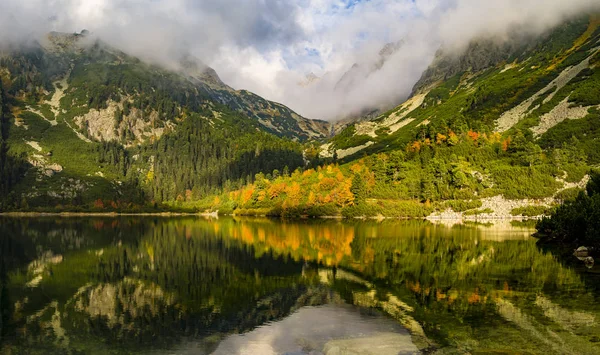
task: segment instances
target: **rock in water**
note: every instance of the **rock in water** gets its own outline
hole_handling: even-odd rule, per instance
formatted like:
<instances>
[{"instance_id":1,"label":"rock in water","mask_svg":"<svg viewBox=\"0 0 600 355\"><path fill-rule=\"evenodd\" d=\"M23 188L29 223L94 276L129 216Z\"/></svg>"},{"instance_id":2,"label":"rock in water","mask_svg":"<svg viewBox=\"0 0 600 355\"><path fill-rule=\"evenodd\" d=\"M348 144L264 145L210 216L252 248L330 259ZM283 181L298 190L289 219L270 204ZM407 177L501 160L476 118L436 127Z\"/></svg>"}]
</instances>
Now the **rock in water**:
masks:
<instances>
[{"instance_id":1,"label":"rock in water","mask_svg":"<svg viewBox=\"0 0 600 355\"><path fill-rule=\"evenodd\" d=\"M589 255L589 250L587 247L581 246L575 250L573 255L583 261L583 258L587 258Z\"/></svg>"},{"instance_id":2,"label":"rock in water","mask_svg":"<svg viewBox=\"0 0 600 355\"><path fill-rule=\"evenodd\" d=\"M594 259L592 257L588 257L584 259L584 263L585 265L588 269L592 269L594 265Z\"/></svg>"}]
</instances>

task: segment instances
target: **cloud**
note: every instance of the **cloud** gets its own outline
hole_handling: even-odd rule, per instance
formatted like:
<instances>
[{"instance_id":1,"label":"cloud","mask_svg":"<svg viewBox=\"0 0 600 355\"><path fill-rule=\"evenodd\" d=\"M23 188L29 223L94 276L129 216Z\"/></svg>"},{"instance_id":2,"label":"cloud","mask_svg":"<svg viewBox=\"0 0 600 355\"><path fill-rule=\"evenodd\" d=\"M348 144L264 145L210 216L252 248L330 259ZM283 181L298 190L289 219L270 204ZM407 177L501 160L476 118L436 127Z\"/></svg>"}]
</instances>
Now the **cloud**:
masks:
<instances>
[{"instance_id":1,"label":"cloud","mask_svg":"<svg viewBox=\"0 0 600 355\"><path fill-rule=\"evenodd\" d=\"M269 99L284 103L307 117L333 119L355 114L368 107L384 107L398 103L406 97L441 45L458 50L474 37L488 35L507 38L515 27L534 35L556 25L566 18L600 7L597 0L498 0L490 1L468 0L86 0L1 0L0 5L0 43L20 41L41 36L50 31L74 32L86 28L107 42L141 58L173 67L183 55L193 55L215 68L225 82L238 89L250 90ZM380 60L378 52L386 43L401 40L404 44L372 75L357 75L352 85L341 90L335 87L344 73L357 62L363 69L374 65ZM322 79L309 87L297 85L311 71Z\"/></svg>"}]
</instances>

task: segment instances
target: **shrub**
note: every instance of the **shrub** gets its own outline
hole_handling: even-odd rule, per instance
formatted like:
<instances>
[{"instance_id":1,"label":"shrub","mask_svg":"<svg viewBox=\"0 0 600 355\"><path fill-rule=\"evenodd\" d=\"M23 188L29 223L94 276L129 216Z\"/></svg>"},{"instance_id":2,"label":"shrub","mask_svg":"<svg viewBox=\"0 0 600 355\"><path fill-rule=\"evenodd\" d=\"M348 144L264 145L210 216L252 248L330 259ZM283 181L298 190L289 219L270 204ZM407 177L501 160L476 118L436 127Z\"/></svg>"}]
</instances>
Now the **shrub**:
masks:
<instances>
[{"instance_id":1,"label":"shrub","mask_svg":"<svg viewBox=\"0 0 600 355\"><path fill-rule=\"evenodd\" d=\"M573 200L567 201L553 211L550 217L543 218L536 226L537 234L542 242L555 243L560 243L574 245L584 245L590 247L600 247L600 173L593 172L587 187L587 194L582 192Z\"/></svg>"},{"instance_id":2,"label":"shrub","mask_svg":"<svg viewBox=\"0 0 600 355\"><path fill-rule=\"evenodd\" d=\"M511 211L511 215L515 216L534 217L545 215L549 213L550 209L549 207L543 206L526 206L524 207L516 208Z\"/></svg>"},{"instance_id":3,"label":"shrub","mask_svg":"<svg viewBox=\"0 0 600 355\"><path fill-rule=\"evenodd\" d=\"M348 218L369 217L373 217L379 215L386 215L385 210L382 206L371 204L365 203L346 207L342 211L342 216Z\"/></svg>"},{"instance_id":4,"label":"shrub","mask_svg":"<svg viewBox=\"0 0 600 355\"><path fill-rule=\"evenodd\" d=\"M575 200L579 194L579 193L583 191L582 189L576 187L563 190L559 192L555 195L555 199L559 200L559 201L563 202L571 200Z\"/></svg>"},{"instance_id":5,"label":"shrub","mask_svg":"<svg viewBox=\"0 0 600 355\"><path fill-rule=\"evenodd\" d=\"M443 210L450 208L456 212L463 212L479 208L482 206L482 202L479 200L465 201L467 200L449 200L451 201L446 201L440 204Z\"/></svg>"},{"instance_id":6,"label":"shrub","mask_svg":"<svg viewBox=\"0 0 600 355\"><path fill-rule=\"evenodd\" d=\"M408 218L424 218L433 213L434 209L433 207L421 203L417 201L383 201L383 215L387 217Z\"/></svg>"},{"instance_id":7,"label":"shrub","mask_svg":"<svg viewBox=\"0 0 600 355\"><path fill-rule=\"evenodd\" d=\"M470 210L463 213L466 216L470 216L484 214L490 214L494 213L494 211L488 208L484 209Z\"/></svg>"}]
</instances>

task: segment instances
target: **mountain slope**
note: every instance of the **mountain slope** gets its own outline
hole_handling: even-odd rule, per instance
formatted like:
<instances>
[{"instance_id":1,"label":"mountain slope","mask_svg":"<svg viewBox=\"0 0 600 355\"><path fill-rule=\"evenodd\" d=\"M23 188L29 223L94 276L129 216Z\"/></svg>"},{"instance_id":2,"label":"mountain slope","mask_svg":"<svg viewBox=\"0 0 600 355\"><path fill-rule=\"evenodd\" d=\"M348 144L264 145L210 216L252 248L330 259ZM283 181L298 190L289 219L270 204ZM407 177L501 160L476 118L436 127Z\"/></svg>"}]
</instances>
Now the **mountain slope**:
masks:
<instances>
[{"instance_id":1,"label":"mountain slope","mask_svg":"<svg viewBox=\"0 0 600 355\"><path fill-rule=\"evenodd\" d=\"M453 218L536 216L546 213L558 203L576 196L589 181L590 171L600 166L600 24L598 16L587 16L568 21L540 36L500 45L495 39L477 39L460 55L441 52L416 86L414 95L401 105L372 120L352 124L321 147L321 157L330 162L343 163L297 173L285 178L267 178L221 198L244 214L322 215ZM245 194L255 196L268 195L271 199L240 198ZM304 194L297 194L295 190L301 187ZM285 194L279 193L283 185Z\"/></svg>"},{"instance_id":2,"label":"mountain slope","mask_svg":"<svg viewBox=\"0 0 600 355\"><path fill-rule=\"evenodd\" d=\"M56 208L74 209L108 205L120 209L140 208L150 202L198 199L223 186L232 186L250 181L257 172L297 168L305 164L300 141L324 137L327 131L325 123L302 118L286 107L245 91L236 91L226 86L210 67L194 71L188 62L180 72L169 71L142 62L85 35L51 33L43 43L33 43L6 50L0 56L0 72L2 105L0 153L0 170L2 174L2 206L7 209Z\"/></svg>"},{"instance_id":3,"label":"mountain slope","mask_svg":"<svg viewBox=\"0 0 600 355\"><path fill-rule=\"evenodd\" d=\"M597 66L600 35L597 17L568 22L547 34L524 43L508 43L500 45L491 40L474 41L462 56L444 55L440 52L434 62L415 86L414 95L401 105L369 122L359 123L348 129L353 134L346 133L332 139L332 148L345 149L371 143L366 153L402 148L417 137L428 138L435 142L438 133L446 135L450 129L455 133L465 132L471 129L489 133L497 132L502 133L518 128L531 131L536 137L540 137L557 124L569 118L582 118L600 102L594 90L597 84Z\"/></svg>"},{"instance_id":4,"label":"mountain slope","mask_svg":"<svg viewBox=\"0 0 600 355\"><path fill-rule=\"evenodd\" d=\"M236 91L222 82L214 70L188 58L182 61L180 72L168 71L146 64L87 35L52 33L41 44L33 43L28 46L9 53L9 57L25 54L36 59L31 63L34 67L29 73L18 75L18 68L10 68L10 62L3 65L5 71L15 76L16 85L11 85L12 94L24 90L31 94L35 90L44 90L45 95L52 92L56 95L32 107L39 110L45 105L50 106L53 112L68 109L72 118L79 117L89 114L105 119L106 115L114 114L117 107L122 110L128 100L130 106L144 112L133 112L145 120L150 120L159 128L179 117L184 109L197 109L202 102L209 101L222 104L242 113L259 123L261 129L279 136L299 140L325 137L328 131L326 122L308 120L298 115L285 106L271 102L245 91ZM79 118L78 125L81 130L87 118ZM41 83L32 82L36 75L40 76ZM142 132L133 132L138 139ZM104 137L113 139L117 137Z\"/></svg>"},{"instance_id":5,"label":"mountain slope","mask_svg":"<svg viewBox=\"0 0 600 355\"><path fill-rule=\"evenodd\" d=\"M204 93L213 100L241 112L259 122L264 130L282 137L301 140L326 138L329 134L329 123L321 120L312 120L302 117L284 105L266 100L261 97L246 90L237 91L223 83L213 69L194 62L186 61L183 72L193 83L199 86Z\"/></svg>"}]
</instances>

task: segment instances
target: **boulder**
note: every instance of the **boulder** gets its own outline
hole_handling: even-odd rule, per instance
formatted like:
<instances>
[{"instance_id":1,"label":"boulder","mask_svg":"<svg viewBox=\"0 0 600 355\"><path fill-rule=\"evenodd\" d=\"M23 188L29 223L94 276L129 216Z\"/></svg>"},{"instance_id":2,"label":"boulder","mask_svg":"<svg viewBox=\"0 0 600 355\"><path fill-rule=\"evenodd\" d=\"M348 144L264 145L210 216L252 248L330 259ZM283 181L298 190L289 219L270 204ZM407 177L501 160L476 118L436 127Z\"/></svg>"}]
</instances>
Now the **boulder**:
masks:
<instances>
[{"instance_id":1,"label":"boulder","mask_svg":"<svg viewBox=\"0 0 600 355\"><path fill-rule=\"evenodd\" d=\"M573 255L581 259L579 260L584 260L581 258L587 258L589 255L589 250L587 247L581 246L575 250Z\"/></svg>"},{"instance_id":2,"label":"boulder","mask_svg":"<svg viewBox=\"0 0 600 355\"><path fill-rule=\"evenodd\" d=\"M585 265L588 269L592 269L594 266L594 261L593 257L588 257L583 260Z\"/></svg>"}]
</instances>

